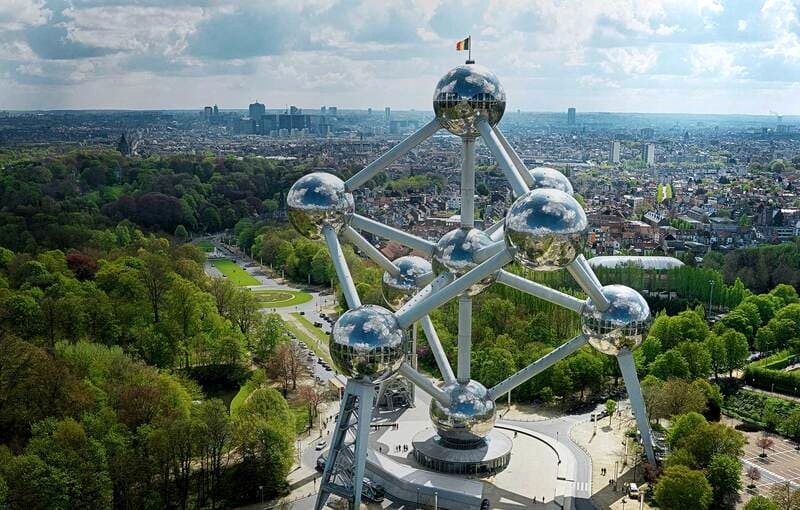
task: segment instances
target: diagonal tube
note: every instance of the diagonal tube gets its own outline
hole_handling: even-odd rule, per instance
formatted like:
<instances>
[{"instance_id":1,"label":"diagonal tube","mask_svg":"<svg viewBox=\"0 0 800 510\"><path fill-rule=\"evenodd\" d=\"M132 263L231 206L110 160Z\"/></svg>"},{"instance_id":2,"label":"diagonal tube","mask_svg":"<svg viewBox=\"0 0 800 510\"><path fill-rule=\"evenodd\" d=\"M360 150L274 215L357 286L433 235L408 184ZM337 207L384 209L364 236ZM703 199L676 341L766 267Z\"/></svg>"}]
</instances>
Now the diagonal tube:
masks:
<instances>
[{"instance_id":1,"label":"diagonal tube","mask_svg":"<svg viewBox=\"0 0 800 510\"><path fill-rule=\"evenodd\" d=\"M534 185L534 180L524 163L497 126L495 125L492 129L517 170L527 186L532 188Z\"/></svg>"},{"instance_id":2,"label":"diagonal tube","mask_svg":"<svg viewBox=\"0 0 800 510\"><path fill-rule=\"evenodd\" d=\"M493 224L488 228L484 230L484 234L485 233L490 236L494 240L498 240L492 237L496 232L503 230L505 220L501 219ZM499 237L502 238L502 235Z\"/></svg>"},{"instance_id":3,"label":"diagonal tube","mask_svg":"<svg viewBox=\"0 0 800 510\"><path fill-rule=\"evenodd\" d=\"M450 397L444 392L430 381L429 379L413 368L409 364L405 362L400 366L399 373L412 382L418 387L440 402L445 406L450 406Z\"/></svg>"},{"instance_id":4,"label":"diagonal tube","mask_svg":"<svg viewBox=\"0 0 800 510\"><path fill-rule=\"evenodd\" d=\"M454 374L438 335L429 316L425 315L419 321L425 333L427 340L442 376L444 383L449 384L455 382L456 378Z\"/></svg>"},{"instance_id":5,"label":"diagonal tube","mask_svg":"<svg viewBox=\"0 0 800 510\"><path fill-rule=\"evenodd\" d=\"M584 255L578 255L576 259L566 266L566 268L580 286L587 294L600 311L605 311L610 307L610 303L608 299L602 292L602 287L596 279L593 272L587 272L580 260Z\"/></svg>"},{"instance_id":6,"label":"diagonal tube","mask_svg":"<svg viewBox=\"0 0 800 510\"><path fill-rule=\"evenodd\" d=\"M445 272L434 278L424 287L410 298L396 313L402 314L417 303L427 297L435 291L447 285L452 282L453 278L452 274Z\"/></svg>"},{"instance_id":7,"label":"diagonal tube","mask_svg":"<svg viewBox=\"0 0 800 510\"><path fill-rule=\"evenodd\" d=\"M352 243L377 264L392 276L398 276L400 271L396 265L386 257L374 246L350 226L345 226L342 232L343 236Z\"/></svg>"},{"instance_id":8,"label":"diagonal tube","mask_svg":"<svg viewBox=\"0 0 800 510\"><path fill-rule=\"evenodd\" d=\"M339 281L349 309L353 309L361 306L361 302L355 287L353 279L348 267L340 244L334 229L328 225L324 225L323 231L328 249Z\"/></svg>"},{"instance_id":9,"label":"diagonal tube","mask_svg":"<svg viewBox=\"0 0 800 510\"><path fill-rule=\"evenodd\" d=\"M489 390L489 397L495 400L537 375L557 362L563 359L573 353L587 342L588 338L583 335L578 335L569 341L543 356L531 364L512 375Z\"/></svg>"},{"instance_id":10,"label":"diagonal tube","mask_svg":"<svg viewBox=\"0 0 800 510\"><path fill-rule=\"evenodd\" d=\"M489 124L485 118L481 117L478 121L478 127L484 142L492 153L505 176L511 186L514 196L518 198L528 192L529 188L515 167L509 156L504 150L500 142Z\"/></svg>"},{"instance_id":11,"label":"diagonal tube","mask_svg":"<svg viewBox=\"0 0 800 510\"><path fill-rule=\"evenodd\" d=\"M346 189L351 191L361 186L387 167L438 131L441 127L439 120L435 117L434 119L398 144L351 177L345 183Z\"/></svg>"},{"instance_id":12,"label":"diagonal tube","mask_svg":"<svg viewBox=\"0 0 800 510\"><path fill-rule=\"evenodd\" d=\"M353 214L350 219L350 226L355 229L362 230L381 237L398 242L403 245L423 253L428 256L432 255L436 244L403 231L357 214Z\"/></svg>"},{"instance_id":13,"label":"diagonal tube","mask_svg":"<svg viewBox=\"0 0 800 510\"><path fill-rule=\"evenodd\" d=\"M497 275L497 282L537 297L544 300L571 310L580 314L586 302L564 293L555 290L504 270L500 270Z\"/></svg>"},{"instance_id":14,"label":"diagonal tube","mask_svg":"<svg viewBox=\"0 0 800 510\"><path fill-rule=\"evenodd\" d=\"M512 261L513 257L510 251L507 249L500 252L483 262L441 289L431 292L423 298L405 306L395 313L399 325L405 329L425 315L454 298L471 287L471 286L488 277Z\"/></svg>"}]
</instances>

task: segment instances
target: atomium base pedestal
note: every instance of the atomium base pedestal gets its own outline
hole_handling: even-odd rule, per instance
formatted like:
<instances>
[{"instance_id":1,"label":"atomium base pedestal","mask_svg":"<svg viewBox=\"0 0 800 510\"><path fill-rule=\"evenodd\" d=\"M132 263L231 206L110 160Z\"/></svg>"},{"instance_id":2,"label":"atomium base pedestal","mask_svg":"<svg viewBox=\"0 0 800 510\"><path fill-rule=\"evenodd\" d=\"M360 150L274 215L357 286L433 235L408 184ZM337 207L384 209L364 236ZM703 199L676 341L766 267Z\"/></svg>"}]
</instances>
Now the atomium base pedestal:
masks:
<instances>
[{"instance_id":1,"label":"atomium base pedestal","mask_svg":"<svg viewBox=\"0 0 800 510\"><path fill-rule=\"evenodd\" d=\"M443 441L434 428L428 428L417 433L412 440L414 459L424 467L443 473L469 475L490 476L504 470L509 464L513 445L511 439L497 429L493 429L484 440L477 444L468 446L464 445L456 445Z\"/></svg>"}]
</instances>

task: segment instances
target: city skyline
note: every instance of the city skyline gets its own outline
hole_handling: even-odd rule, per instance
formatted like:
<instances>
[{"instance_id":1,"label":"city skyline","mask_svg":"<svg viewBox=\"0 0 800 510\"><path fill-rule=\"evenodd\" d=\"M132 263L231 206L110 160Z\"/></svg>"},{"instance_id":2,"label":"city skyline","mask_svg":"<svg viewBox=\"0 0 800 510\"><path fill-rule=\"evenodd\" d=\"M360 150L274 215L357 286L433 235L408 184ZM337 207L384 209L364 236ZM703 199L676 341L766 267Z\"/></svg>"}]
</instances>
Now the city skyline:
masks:
<instances>
[{"instance_id":1,"label":"city skyline","mask_svg":"<svg viewBox=\"0 0 800 510\"><path fill-rule=\"evenodd\" d=\"M474 60L493 69L509 94L508 109L540 112L576 110L634 113L800 114L800 106L795 99L800 91L800 27L797 1L781 0L742 3L680 0L561 3L552 2L424 1L361 4L331 0L256 3L198 0L77 0L4 0L0 5L0 109L193 109L216 103L223 109L242 108L257 98L270 109L293 103L307 107L329 104L343 108L429 109L434 84L447 69L464 61L465 53L455 52L455 41L471 33Z\"/></svg>"}]
</instances>

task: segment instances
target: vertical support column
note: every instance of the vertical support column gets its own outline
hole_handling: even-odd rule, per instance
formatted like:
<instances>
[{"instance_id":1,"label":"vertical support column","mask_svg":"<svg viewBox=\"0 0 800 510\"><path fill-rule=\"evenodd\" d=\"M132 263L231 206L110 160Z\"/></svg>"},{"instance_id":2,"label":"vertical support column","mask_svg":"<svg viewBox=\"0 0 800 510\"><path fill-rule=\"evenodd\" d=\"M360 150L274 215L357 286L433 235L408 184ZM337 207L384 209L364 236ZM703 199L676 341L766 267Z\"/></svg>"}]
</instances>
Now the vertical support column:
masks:
<instances>
[{"instance_id":1,"label":"vertical support column","mask_svg":"<svg viewBox=\"0 0 800 510\"><path fill-rule=\"evenodd\" d=\"M459 319L458 326L458 346L457 369L457 379L459 383L465 384L469 382L471 378L471 358L472 312L472 297L465 292L460 295L458 305L458 315Z\"/></svg>"},{"instance_id":2,"label":"vertical support column","mask_svg":"<svg viewBox=\"0 0 800 510\"><path fill-rule=\"evenodd\" d=\"M359 397L358 422L356 427L355 454L353 469L353 509L360 509L363 483L369 436L372 412L374 404L375 393L373 385L361 383L357 385Z\"/></svg>"},{"instance_id":3,"label":"vertical support column","mask_svg":"<svg viewBox=\"0 0 800 510\"><path fill-rule=\"evenodd\" d=\"M656 462L651 428L647 414L646 408L636 370L634 359L631 351L627 349L623 349L617 354L617 359L630 400L637 424L641 436L648 462L654 465Z\"/></svg>"},{"instance_id":4,"label":"vertical support column","mask_svg":"<svg viewBox=\"0 0 800 510\"><path fill-rule=\"evenodd\" d=\"M474 208L475 183L475 139L469 138L462 138L462 157L461 180L461 226L470 228L474 226L475 211Z\"/></svg>"}]
</instances>

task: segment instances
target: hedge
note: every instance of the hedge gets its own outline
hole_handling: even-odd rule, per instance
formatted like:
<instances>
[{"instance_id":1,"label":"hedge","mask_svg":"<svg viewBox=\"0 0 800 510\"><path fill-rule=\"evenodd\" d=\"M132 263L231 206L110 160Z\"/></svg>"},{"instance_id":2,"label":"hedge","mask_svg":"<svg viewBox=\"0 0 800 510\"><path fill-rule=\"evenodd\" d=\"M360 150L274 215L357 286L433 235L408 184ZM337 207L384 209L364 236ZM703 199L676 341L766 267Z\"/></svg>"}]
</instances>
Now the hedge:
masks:
<instances>
[{"instance_id":1,"label":"hedge","mask_svg":"<svg viewBox=\"0 0 800 510\"><path fill-rule=\"evenodd\" d=\"M762 389L796 396L800 396L800 371L787 372L750 365L745 368L744 375L745 381L750 385Z\"/></svg>"}]
</instances>

